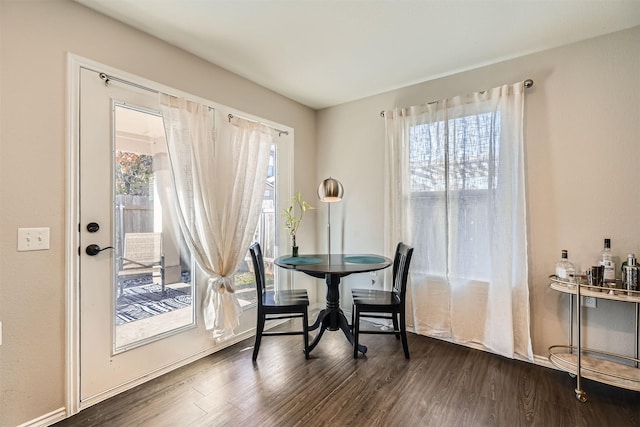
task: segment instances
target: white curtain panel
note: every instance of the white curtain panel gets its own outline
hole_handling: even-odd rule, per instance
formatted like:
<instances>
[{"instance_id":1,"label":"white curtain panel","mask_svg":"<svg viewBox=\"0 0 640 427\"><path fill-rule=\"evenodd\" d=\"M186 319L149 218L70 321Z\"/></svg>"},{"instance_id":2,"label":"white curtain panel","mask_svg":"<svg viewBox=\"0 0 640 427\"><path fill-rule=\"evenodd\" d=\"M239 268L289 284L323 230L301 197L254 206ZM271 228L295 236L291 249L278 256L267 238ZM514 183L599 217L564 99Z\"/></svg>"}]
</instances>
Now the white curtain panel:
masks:
<instances>
[{"instance_id":1,"label":"white curtain panel","mask_svg":"<svg viewBox=\"0 0 640 427\"><path fill-rule=\"evenodd\" d=\"M490 351L512 358L517 356L533 361L530 334L530 317L527 260L523 134L524 89L522 82L481 92L422 105L385 111L386 135L386 169L388 178L385 194L386 249L390 254L399 240L415 247L408 289L408 322L416 333L443 338L454 342L479 345Z\"/></svg>"},{"instance_id":2,"label":"white curtain panel","mask_svg":"<svg viewBox=\"0 0 640 427\"><path fill-rule=\"evenodd\" d=\"M213 108L190 101L162 94L161 103L179 218L185 239L200 268L208 275L207 287L203 304L203 315L206 329L217 339L225 339L233 335L242 311L234 290L234 275L245 257L254 235L261 210L269 162L270 149L274 139L274 131L267 126L239 118L233 118L229 124L216 129Z\"/></svg>"}]
</instances>

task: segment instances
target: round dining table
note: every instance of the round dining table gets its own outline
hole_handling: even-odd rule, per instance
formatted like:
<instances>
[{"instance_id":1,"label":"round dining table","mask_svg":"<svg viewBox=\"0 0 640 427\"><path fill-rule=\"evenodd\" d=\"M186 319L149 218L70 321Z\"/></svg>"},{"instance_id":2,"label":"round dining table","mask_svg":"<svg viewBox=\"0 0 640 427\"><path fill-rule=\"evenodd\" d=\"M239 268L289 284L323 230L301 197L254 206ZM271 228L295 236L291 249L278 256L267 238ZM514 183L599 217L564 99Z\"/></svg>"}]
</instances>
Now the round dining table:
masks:
<instances>
[{"instance_id":1,"label":"round dining table","mask_svg":"<svg viewBox=\"0 0 640 427\"><path fill-rule=\"evenodd\" d=\"M320 311L314 323L309 326L309 330L320 329L309 346L309 352L316 347L326 330L334 331L341 330L353 347L354 340L352 332L346 317L340 307L340 298L339 287L341 278L356 273L370 272L384 269L392 265L392 260L384 256L371 254L305 254L294 257L290 255L281 256L275 259L274 263L281 268L301 272L316 278L324 278L327 286L326 303L326 308ZM358 350L364 354L367 350L366 346L359 345Z\"/></svg>"}]
</instances>

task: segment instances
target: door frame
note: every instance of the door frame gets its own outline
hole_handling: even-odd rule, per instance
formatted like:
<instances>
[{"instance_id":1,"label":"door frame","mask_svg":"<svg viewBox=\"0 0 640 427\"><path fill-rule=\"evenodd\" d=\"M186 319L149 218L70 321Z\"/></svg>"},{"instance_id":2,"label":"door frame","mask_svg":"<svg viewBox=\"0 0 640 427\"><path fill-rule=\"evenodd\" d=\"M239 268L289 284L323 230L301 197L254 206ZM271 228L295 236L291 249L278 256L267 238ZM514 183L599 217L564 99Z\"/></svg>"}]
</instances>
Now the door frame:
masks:
<instances>
[{"instance_id":1,"label":"door frame","mask_svg":"<svg viewBox=\"0 0 640 427\"><path fill-rule=\"evenodd\" d=\"M195 96L138 76L71 53L67 53L66 130L66 154L65 158L66 174L65 199L65 282L65 402L66 416L70 416L86 408L159 376L244 340L255 333L254 329L247 330L221 343L212 341L212 346L143 377L135 379L89 400L80 401L80 297L79 293L80 281L80 245L79 154L80 69L84 68L106 73L147 88L186 98L193 101L212 106L220 111L240 116L288 132L288 136L285 142L286 146L287 163L293 167L294 151L294 128L277 123ZM282 190L290 194L293 187L293 173L291 169L279 175ZM284 228L277 236L281 242L287 242ZM196 323L200 315L198 306L196 309ZM286 243L280 246L287 247Z\"/></svg>"}]
</instances>

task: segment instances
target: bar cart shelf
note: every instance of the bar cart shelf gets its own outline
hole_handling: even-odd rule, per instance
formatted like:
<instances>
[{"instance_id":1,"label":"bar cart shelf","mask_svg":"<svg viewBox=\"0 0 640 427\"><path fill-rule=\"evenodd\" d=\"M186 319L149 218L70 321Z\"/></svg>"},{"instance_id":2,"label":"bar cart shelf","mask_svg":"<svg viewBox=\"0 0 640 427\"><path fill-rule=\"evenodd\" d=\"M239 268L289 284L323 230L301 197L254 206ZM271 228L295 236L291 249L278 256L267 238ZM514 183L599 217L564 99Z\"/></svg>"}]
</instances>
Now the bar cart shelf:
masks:
<instances>
[{"instance_id":1,"label":"bar cart shelf","mask_svg":"<svg viewBox=\"0 0 640 427\"><path fill-rule=\"evenodd\" d=\"M561 280L552 274L549 285L551 289L570 295L569 309L570 313L570 345L554 345L549 348L549 361L558 368L569 373L572 377L576 376L576 398L582 402L587 402L587 393L582 389L581 379L586 378L610 385L640 392L640 368L639 351L640 291L630 291L617 288L613 289L590 285L583 283L574 283ZM582 346L581 321L581 312L583 308L580 302L581 297L591 297L635 304L635 337L634 358L604 351L589 349ZM574 327L574 310L576 315L576 321L577 343L573 345Z\"/></svg>"}]
</instances>

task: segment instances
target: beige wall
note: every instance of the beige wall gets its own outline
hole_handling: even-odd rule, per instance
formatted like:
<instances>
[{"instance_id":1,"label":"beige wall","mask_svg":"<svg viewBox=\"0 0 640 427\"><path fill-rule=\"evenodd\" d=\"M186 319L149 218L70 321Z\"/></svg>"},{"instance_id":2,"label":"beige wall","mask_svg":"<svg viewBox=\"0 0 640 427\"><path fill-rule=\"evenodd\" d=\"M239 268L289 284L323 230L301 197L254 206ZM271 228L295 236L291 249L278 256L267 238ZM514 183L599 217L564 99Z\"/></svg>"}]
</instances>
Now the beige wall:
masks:
<instances>
[{"instance_id":1,"label":"beige wall","mask_svg":"<svg viewBox=\"0 0 640 427\"><path fill-rule=\"evenodd\" d=\"M640 26L633 29L419 84L320 111L318 117L319 175L331 174L345 185L344 215L331 215L336 222L344 222L345 246L347 251L383 250L383 201L382 197L384 141L384 122L378 113L397 106L402 107L464 94L530 78L535 81L534 87L527 90L525 120L526 177L528 186L527 209L530 299L533 348L536 355L546 358L549 345L568 343L567 298L548 288L548 280L562 249L568 249L570 258L583 270L598 258L605 237L611 237L613 250L625 260L628 252L640 253L640 54ZM588 309L585 313L587 345L633 355L634 305L599 301L597 309ZM348 277L346 283L362 285L371 279L361 275Z\"/></svg>"},{"instance_id":2,"label":"beige wall","mask_svg":"<svg viewBox=\"0 0 640 427\"><path fill-rule=\"evenodd\" d=\"M295 188L318 208L305 225L302 238L310 247L315 247L315 230L320 249L324 249L326 206L313 203L318 180L332 174L345 184L345 201L332 205L333 248L348 251L383 252L383 124L378 112L397 106L407 106L530 78L536 80L526 99L526 142L528 193L529 257L534 353L545 358L548 345L566 342L566 298L548 289L546 279L563 248L582 269L596 259L604 237L610 237L617 255L640 251L638 174L640 122L640 28L634 29L424 83L321 111L318 116L311 110L149 36L140 33L67 0L29 1L0 0L0 302L0 320L3 326L3 343L0 347L0 426L11 426L32 420L64 406L65 323L65 164L66 52L70 52L178 89L295 128ZM600 302L598 308L586 311L588 340L592 346L605 345L616 351L632 352L632 307ZM16 228L36 226L51 227L51 251L17 253ZM347 283L369 282L372 277L363 275L348 277Z\"/></svg>"},{"instance_id":3,"label":"beige wall","mask_svg":"<svg viewBox=\"0 0 640 427\"><path fill-rule=\"evenodd\" d=\"M0 174L0 320L4 329L0 349L0 426L14 426L37 418L65 406L65 170L67 79L67 52L72 53L260 117L295 128L295 186L306 194L315 195L315 112L290 100L149 36L142 34L68 0L24 1L0 0L1 73L0 78ZM36 252L16 252L17 227L37 227L51 228L51 250ZM303 238L313 246L313 215L308 220L309 235Z\"/></svg>"}]
</instances>

